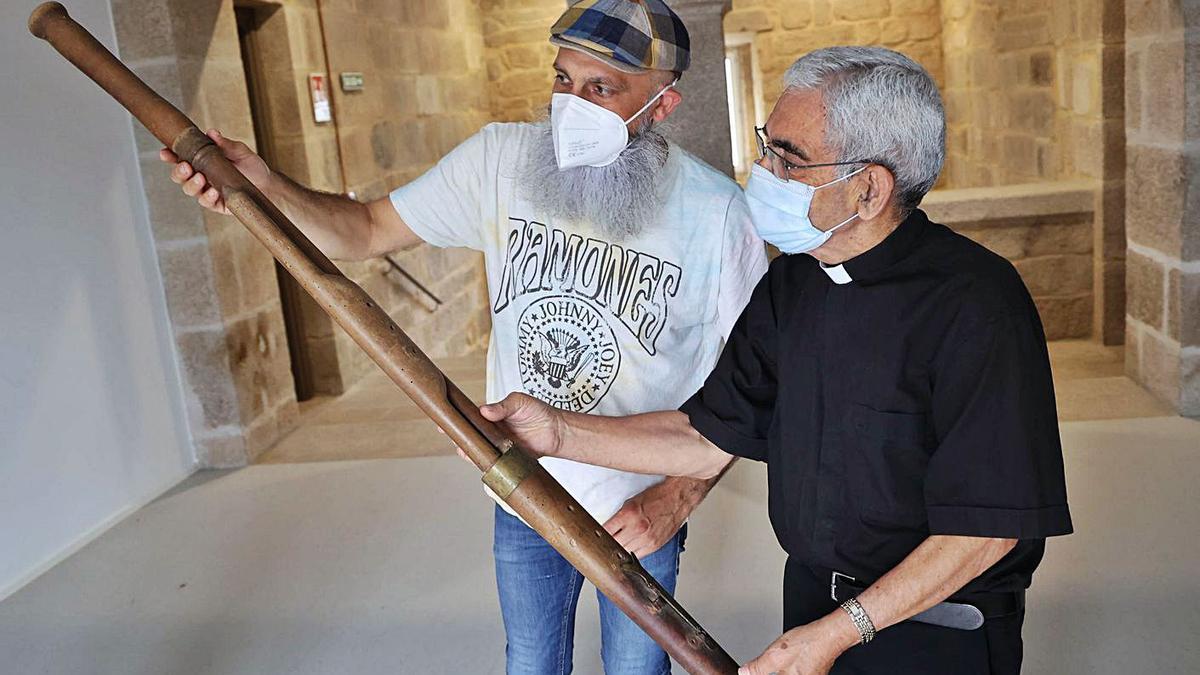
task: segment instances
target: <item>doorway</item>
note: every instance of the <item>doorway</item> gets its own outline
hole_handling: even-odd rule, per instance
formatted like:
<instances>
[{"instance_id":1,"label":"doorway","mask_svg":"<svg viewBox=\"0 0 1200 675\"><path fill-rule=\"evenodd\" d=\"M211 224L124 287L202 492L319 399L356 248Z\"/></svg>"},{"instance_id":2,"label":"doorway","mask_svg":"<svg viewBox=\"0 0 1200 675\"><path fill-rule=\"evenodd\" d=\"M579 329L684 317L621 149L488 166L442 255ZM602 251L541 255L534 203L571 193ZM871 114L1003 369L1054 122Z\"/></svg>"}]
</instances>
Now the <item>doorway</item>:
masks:
<instances>
[{"instance_id":1,"label":"doorway","mask_svg":"<svg viewBox=\"0 0 1200 675\"><path fill-rule=\"evenodd\" d=\"M235 6L237 30L258 154L271 166L277 168L280 157L276 151L277 134L273 130L271 102L266 92L268 65L263 59L266 54L288 54L286 31L267 31L262 28L282 7L276 4L256 2L237 2ZM305 292L277 261L275 266L297 401L310 400L317 392L316 381L304 317L305 309ZM286 44L273 44L280 41Z\"/></svg>"}]
</instances>

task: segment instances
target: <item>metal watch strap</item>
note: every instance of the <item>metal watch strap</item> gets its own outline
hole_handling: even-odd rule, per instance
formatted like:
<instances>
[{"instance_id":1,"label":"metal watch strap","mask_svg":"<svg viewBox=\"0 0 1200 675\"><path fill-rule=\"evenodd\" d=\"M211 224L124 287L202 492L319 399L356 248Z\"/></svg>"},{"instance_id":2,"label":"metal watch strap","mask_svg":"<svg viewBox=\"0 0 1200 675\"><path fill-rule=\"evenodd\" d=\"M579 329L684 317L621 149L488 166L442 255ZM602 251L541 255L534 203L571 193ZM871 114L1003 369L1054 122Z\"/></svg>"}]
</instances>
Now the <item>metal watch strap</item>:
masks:
<instances>
[{"instance_id":1,"label":"metal watch strap","mask_svg":"<svg viewBox=\"0 0 1200 675\"><path fill-rule=\"evenodd\" d=\"M856 598L852 598L841 604L841 608L846 612L859 632L860 636L860 644L864 645L870 642L876 636L876 629L872 621L869 616Z\"/></svg>"}]
</instances>

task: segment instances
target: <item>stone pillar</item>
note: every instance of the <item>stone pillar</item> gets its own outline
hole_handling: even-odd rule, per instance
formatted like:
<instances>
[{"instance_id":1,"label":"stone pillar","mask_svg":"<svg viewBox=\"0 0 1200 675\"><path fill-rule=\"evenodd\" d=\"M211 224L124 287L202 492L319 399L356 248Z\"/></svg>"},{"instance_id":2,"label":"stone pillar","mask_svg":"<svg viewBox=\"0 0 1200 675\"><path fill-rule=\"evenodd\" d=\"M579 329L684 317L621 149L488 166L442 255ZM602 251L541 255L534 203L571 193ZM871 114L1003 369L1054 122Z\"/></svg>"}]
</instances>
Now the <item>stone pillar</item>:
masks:
<instances>
[{"instance_id":1,"label":"stone pillar","mask_svg":"<svg viewBox=\"0 0 1200 675\"><path fill-rule=\"evenodd\" d=\"M1086 173L1100 178L1094 209L1093 268L1094 311L1093 334L1105 345L1118 345L1123 342L1125 330L1125 266L1126 244L1125 217L1126 186L1125 179L1125 78L1124 11L1123 2L1096 2L1098 15L1081 11L1080 26L1086 35L1099 34L1099 54L1090 57L1092 63L1099 63L1099 91L1094 100L1095 111L1099 113L1098 131L1101 140L1099 149L1092 155L1092 170ZM1071 90L1073 100L1076 89L1085 85L1075 80L1062 88ZM1082 164L1078 155L1086 153L1080 149L1077 141L1075 163ZM1073 133L1074 139L1089 138L1081 134Z\"/></svg>"},{"instance_id":2,"label":"stone pillar","mask_svg":"<svg viewBox=\"0 0 1200 675\"><path fill-rule=\"evenodd\" d=\"M732 177L733 173L725 62L723 18L731 7L732 0L668 0L668 4L677 12L687 26L691 42L691 66L679 84L679 90L684 96L684 102L669 120L667 134L677 143L714 167Z\"/></svg>"},{"instance_id":3,"label":"stone pillar","mask_svg":"<svg viewBox=\"0 0 1200 675\"><path fill-rule=\"evenodd\" d=\"M295 416L297 408L291 378L273 263L268 253L233 219L204 212L167 179L168 169L157 159L161 144L137 123L131 122L175 344L192 442L200 468L225 468L245 465L264 449ZM230 137L254 140L231 0L113 0L112 9L119 54L131 69L204 128L218 127Z\"/></svg>"},{"instance_id":4,"label":"stone pillar","mask_svg":"<svg viewBox=\"0 0 1200 675\"><path fill-rule=\"evenodd\" d=\"M1128 0L1126 14L1127 259L1127 305L1126 370L1130 376L1186 416L1200 416L1200 0Z\"/></svg>"}]
</instances>

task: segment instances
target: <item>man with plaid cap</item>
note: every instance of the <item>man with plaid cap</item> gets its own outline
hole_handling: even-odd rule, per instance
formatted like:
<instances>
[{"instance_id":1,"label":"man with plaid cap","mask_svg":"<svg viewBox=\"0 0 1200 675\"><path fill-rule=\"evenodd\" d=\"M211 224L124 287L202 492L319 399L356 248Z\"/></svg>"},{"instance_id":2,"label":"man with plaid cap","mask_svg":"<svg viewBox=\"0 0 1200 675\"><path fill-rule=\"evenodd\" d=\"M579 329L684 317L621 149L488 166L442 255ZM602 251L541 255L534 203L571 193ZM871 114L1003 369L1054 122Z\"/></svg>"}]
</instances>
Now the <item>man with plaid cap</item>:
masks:
<instances>
[{"instance_id":1,"label":"man with plaid cap","mask_svg":"<svg viewBox=\"0 0 1200 675\"><path fill-rule=\"evenodd\" d=\"M754 230L741 189L729 179L665 139L656 129L683 100L674 86L690 62L688 31L680 19L662 0L583 0L572 5L552 28L551 42L559 47L549 120L533 124L491 124L460 145L424 175L385 198L366 204L305 189L270 169L243 144L209 133L230 159L332 259L359 260L420 244L472 248L484 252L493 324L487 359L487 400L522 391L564 410L619 416L679 406L703 381L766 265L764 246ZM493 554L507 641L507 673L570 673L575 610L584 578L518 517L497 505ZM544 465L668 590L674 590L687 517L716 481L637 474L548 458ZM607 675L657 675L671 671L668 656L613 604L600 596L602 658ZM185 163L178 163L171 177L207 208L226 212L219 194ZM165 161L178 160L164 149Z\"/></svg>"}]
</instances>

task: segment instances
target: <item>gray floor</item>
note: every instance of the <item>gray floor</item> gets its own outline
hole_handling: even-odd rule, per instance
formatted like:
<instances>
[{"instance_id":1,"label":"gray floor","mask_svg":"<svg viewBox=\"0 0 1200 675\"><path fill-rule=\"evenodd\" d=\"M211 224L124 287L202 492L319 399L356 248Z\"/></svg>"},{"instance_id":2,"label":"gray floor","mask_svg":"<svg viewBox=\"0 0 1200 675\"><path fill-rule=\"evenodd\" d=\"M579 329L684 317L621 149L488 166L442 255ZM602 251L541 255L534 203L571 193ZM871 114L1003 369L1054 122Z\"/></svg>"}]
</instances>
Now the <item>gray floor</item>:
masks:
<instances>
[{"instance_id":1,"label":"gray floor","mask_svg":"<svg viewBox=\"0 0 1200 675\"><path fill-rule=\"evenodd\" d=\"M501 673L503 642L490 570L490 506L472 470L452 456L405 459L257 466L235 472L200 474L135 515L0 605L0 673L198 674L203 673ZM1051 542L1032 594L1026 631L1027 673L1067 674L1200 673L1200 585L1194 575L1200 559L1200 502L1194 496L1200 477L1200 422L1169 418L1064 423L1063 430L1076 535ZM781 557L766 520L761 467L742 462L696 514L685 557L680 599L738 659L748 659L778 633ZM599 673L594 599L586 593L578 630L576 673Z\"/></svg>"}]
</instances>

